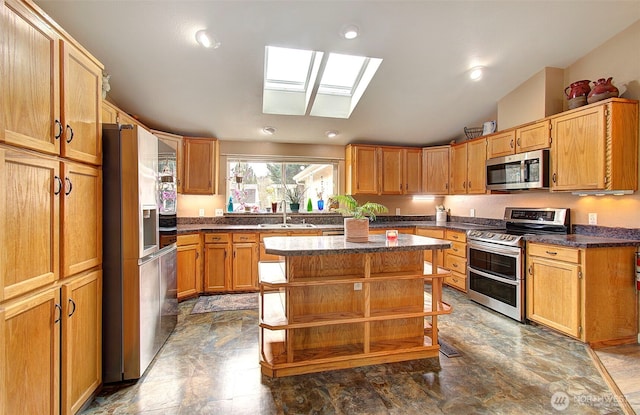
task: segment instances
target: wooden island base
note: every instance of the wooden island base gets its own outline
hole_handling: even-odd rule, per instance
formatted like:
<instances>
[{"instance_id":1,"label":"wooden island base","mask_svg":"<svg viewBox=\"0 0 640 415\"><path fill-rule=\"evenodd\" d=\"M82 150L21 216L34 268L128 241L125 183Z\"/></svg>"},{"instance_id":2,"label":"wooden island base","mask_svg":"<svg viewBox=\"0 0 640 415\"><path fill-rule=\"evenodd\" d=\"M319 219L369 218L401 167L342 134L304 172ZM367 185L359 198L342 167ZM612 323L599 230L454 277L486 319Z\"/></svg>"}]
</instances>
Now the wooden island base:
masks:
<instances>
[{"instance_id":1,"label":"wooden island base","mask_svg":"<svg viewBox=\"0 0 640 415\"><path fill-rule=\"evenodd\" d=\"M260 362L263 375L277 377L417 359L437 357L439 352L437 336L437 315L451 312L451 307L441 301L442 279L448 274L424 275L423 250L397 250L388 252L288 255L283 263L260 264ZM424 284L426 278L432 281L432 293L425 302ZM443 243L447 242L428 238L421 238Z\"/></svg>"}]
</instances>

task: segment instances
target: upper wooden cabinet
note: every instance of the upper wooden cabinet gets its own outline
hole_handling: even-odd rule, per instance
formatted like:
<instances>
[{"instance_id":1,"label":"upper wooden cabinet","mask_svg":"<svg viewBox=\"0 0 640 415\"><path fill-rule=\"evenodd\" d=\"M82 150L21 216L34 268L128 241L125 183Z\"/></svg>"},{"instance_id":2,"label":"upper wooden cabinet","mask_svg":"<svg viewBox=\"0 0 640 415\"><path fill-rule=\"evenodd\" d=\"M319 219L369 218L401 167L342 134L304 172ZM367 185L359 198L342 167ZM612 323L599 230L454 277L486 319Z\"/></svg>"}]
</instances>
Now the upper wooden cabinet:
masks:
<instances>
[{"instance_id":1,"label":"upper wooden cabinet","mask_svg":"<svg viewBox=\"0 0 640 415\"><path fill-rule=\"evenodd\" d=\"M433 195L449 193L449 168L450 146L439 146L424 148L422 156L422 192Z\"/></svg>"},{"instance_id":2,"label":"upper wooden cabinet","mask_svg":"<svg viewBox=\"0 0 640 415\"><path fill-rule=\"evenodd\" d=\"M183 166L184 162L183 147L183 137L178 135L168 133L155 130L151 132L158 138L160 142L169 147L175 152L176 158L176 169L177 193L183 193ZM159 142L159 158L162 158L162 146Z\"/></svg>"},{"instance_id":3,"label":"upper wooden cabinet","mask_svg":"<svg viewBox=\"0 0 640 415\"><path fill-rule=\"evenodd\" d=\"M111 103L107 101L103 100L102 105L102 124L117 124L119 120L118 119L118 114L119 110L116 106Z\"/></svg>"},{"instance_id":4,"label":"upper wooden cabinet","mask_svg":"<svg viewBox=\"0 0 640 415\"><path fill-rule=\"evenodd\" d=\"M551 119L552 151L551 190L637 190L638 170L638 102L629 100L614 98L606 101L569 111Z\"/></svg>"},{"instance_id":5,"label":"upper wooden cabinet","mask_svg":"<svg viewBox=\"0 0 640 415\"><path fill-rule=\"evenodd\" d=\"M1 89L3 106L12 110L3 112L2 132L0 139L11 144L51 154L60 154L65 157L90 164L101 165L101 113L102 65L92 57L66 40L48 24L44 23L39 11L25 3L9 0L2 4L2 36L5 46L2 55Z\"/></svg>"},{"instance_id":6,"label":"upper wooden cabinet","mask_svg":"<svg viewBox=\"0 0 640 415\"><path fill-rule=\"evenodd\" d=\"M357 145L348 145L346 149L347 183L346 190L347 194L373 194L396 195L421 193L422 189L422 149L405 147Z\"/></svg>"},{"instance_id":7,"label":"upper wooden cabinet","mask_svg":"<svg viewBox=\"0 0 640 415\"><path fill-rule=\"evenodd\" d=\"M355 195L360 194L379 194L378 175L378 161L379 157L377 147L366 145L346 145L346 193Z\"/></svg>"},{"instance_id":8,"label":"upper wooden cabinet","mask_svg":"<svg viewBox=\"0 0 640 415\"><path fill-rule=\"evenodd\" d=\"M184 137L183 142L184 150L183 177L182 192L186 194L215 194L217 191L217 165L216 160L218 144L217 140L212 138L204 138Z\"/></svg>"},{"instance_id":9,"label":"upper wooden cabinet","mask_svg":"<svg viewBox=\"0 0 640 415\"><path fill-rule=\"evenodd\" d=\"M521 126L517 128L501 132L487 136L487 159L506 156L518 153L526 152L540 149L549 148L551 144L550 135L550 120L547 119L542 121Z\"/></svg>"},{"instance_id":10,"label":"upper wooden cabinet","mask_svg":"<svg viewBox=\"0 0 640 415\"><path fill-rule=\"evenodd\" d=\"M486 148L487 144L487 138L479 138L451 146L450 159L450 194L479 194L486 193L486 172L485 165L487 152Z\"/></svg>"}]
</instances>

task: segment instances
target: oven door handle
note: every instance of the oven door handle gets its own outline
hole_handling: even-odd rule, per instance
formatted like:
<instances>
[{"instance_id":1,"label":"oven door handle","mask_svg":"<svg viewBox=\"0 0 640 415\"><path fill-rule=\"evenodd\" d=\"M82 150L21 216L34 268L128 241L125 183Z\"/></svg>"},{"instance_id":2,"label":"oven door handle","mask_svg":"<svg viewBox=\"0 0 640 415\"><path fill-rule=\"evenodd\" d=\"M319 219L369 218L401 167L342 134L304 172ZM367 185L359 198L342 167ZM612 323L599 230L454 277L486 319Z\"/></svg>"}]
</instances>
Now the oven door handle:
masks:
<instances>
[{"instance_id":1,"label":"oven door handle","mask_svg":"<svg viewBox=\"0 0 640 415\"><path fill-rule=\"evenodd\" d=\"M511 285L517 286L521 284L521 279L511 280L513 279L508 279L496 276L479 270L473 268L469 268L469 274L472 272L486 278L492 279L501 282Z\"/></svg>"},{"instance_id":2,"label":"oven door handle","mask_svg":"<svg viewBox=\"0 0 640 415\"><path fill-rule=\"evenodd\" d=\"M490 244L474 241L468 241L468 249L476 248L474 249L485 251L483 252L495 253L512 257L518 257L521 253L521 249L518 247L508 247L502 246L495 244Z\"/></svg>"}]
</instances>

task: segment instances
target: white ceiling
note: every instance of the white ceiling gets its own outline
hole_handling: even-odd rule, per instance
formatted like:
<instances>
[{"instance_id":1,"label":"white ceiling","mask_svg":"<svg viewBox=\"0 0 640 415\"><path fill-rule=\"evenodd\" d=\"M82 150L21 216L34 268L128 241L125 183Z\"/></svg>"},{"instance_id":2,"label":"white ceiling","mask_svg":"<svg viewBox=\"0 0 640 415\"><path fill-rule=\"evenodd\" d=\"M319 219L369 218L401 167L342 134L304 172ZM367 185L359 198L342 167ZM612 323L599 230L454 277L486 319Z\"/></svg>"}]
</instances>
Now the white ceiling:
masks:
<instances>
[{"instance_id":1,"label":"white ceiling","mask_svg":"<svg viewBox=\"0 0 640 415\"><path fill-rule=\"evenodd\" d=\"M444 143L462 135L463 126L479 126L495 114L497 101L546 66L565 68L640 18L640 0L624 1L344 1L233 1L138 1L73 1L35 0L43 9L103 63L111 77L109 98L152 128L191 136L214 136L222 140L237 140L339 144L362 142L408 145L428 145ZM265 45L285 46L368 56L385 59L349 120L340 119L262 114L262 87ZM222 42L219 49L203 49L195 43L194 32L207 28ZM362 35L351 42L338 36L342 26L355 23ZM468 68L479 63L487 68L482 82L473 82L467 79ZM276 127L276 134L269 138L260 131L264 125ZM341 133L330 141L324 135L330 129Z\"/></svg>"}]
</instances>

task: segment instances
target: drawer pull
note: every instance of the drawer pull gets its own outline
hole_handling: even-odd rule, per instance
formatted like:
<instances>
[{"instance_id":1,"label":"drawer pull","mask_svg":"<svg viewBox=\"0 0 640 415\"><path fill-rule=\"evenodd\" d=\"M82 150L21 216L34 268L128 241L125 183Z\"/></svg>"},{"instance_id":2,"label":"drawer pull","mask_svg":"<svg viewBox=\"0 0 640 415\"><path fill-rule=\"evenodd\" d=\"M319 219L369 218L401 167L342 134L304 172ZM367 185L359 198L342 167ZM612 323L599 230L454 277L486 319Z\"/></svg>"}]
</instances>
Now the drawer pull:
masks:
<instances>
[{"instance_id":1,"label":"drawer pull","mask_svg":"<svg viewBox=\"0 0 640 415\"><path fill-rule=\"evenodd\" d=\"M458 266L458 264L457 263L453 263L452 265L457 268Z\"/></svg>"},{"instance_id":2,"label":"drawer pull","mask_svg":"<svg viewBox=\"0 0 640 415\"><path fill-rule=\"evenodd\" d=\"M549 250L545 251L548 255L557 255L557 252L551 251L547 251Z\"/></svg>"}]
</instances>

